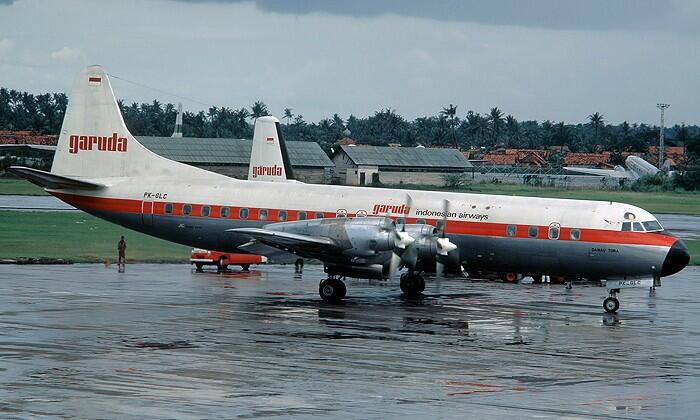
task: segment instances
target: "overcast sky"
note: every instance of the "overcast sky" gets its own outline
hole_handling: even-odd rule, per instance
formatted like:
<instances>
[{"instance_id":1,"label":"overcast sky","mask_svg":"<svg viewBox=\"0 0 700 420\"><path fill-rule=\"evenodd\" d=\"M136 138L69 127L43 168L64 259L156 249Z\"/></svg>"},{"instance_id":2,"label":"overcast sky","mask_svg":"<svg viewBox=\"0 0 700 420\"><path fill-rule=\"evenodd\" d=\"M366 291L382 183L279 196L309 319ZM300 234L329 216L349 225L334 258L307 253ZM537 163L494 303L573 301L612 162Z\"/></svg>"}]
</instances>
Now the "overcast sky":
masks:
<instances>
[{"instance_id":1,"label":"overcast sky","mask_svg":"<svg viewBox=\"0 0 700 420\"><path fill-rule=\"evenodd\" d=\"M196 111L211 105L241 107L262 99L273 114L279 115L288 106L311 122L333 114L365 116L388 106L408 118L436 114L444 105L457 104L460 118L470 109L484 113L493 105L523 121L529 119L580 122L597 110L613 123L624 121L658 123L657 101L669 102L668 123L700 124L700 0L492 0L488 1L360 0L133 0L111 1L83 0L0 0L0 86L34 92L68 91L75 75L84 65L102 64L110 74L139 84L112 79L116 94L127 101L182 101L185 109Z\"/></svg>"}]
</instances>

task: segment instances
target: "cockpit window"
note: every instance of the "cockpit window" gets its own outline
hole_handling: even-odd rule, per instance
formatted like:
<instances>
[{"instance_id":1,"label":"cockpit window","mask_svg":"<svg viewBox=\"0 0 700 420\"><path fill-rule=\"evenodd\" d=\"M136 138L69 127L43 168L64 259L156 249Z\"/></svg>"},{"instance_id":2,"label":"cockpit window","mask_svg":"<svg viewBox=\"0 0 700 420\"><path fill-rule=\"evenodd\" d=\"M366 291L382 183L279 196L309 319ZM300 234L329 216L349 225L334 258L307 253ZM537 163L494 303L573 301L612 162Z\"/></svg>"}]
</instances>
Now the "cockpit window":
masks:
<instances>
[{"instance_id":1,"label":"cockpit window","mask_svg":"<svg viewBox=\"0 0 700 420\"><path fill-rule=\"evenodd\" d=\"M639 222L633 222L633 231L638 232L643 232L644 230L641 223Z\"/></svg>"},{"instance_id":2,"label":"cockpit window","mask_svg":"<svg viewBox=\"0 0 700 420\"><path fill-rule=\"evenodd\" d=\"M654 220L652 221L642 222L643 227L648 231L659 231L663 230L663 228L659 223L658 221Z\"/></svg>"},{"instance_id":3,"label":"cockpit window","mask_svg":"<svg viewBox=\"0 0 700 420\"><path fill-rule=\"evenodd\" d=\"M622 225L622 231L631 231L631 222L623 222Z\"/></svg>"}]
</instances>

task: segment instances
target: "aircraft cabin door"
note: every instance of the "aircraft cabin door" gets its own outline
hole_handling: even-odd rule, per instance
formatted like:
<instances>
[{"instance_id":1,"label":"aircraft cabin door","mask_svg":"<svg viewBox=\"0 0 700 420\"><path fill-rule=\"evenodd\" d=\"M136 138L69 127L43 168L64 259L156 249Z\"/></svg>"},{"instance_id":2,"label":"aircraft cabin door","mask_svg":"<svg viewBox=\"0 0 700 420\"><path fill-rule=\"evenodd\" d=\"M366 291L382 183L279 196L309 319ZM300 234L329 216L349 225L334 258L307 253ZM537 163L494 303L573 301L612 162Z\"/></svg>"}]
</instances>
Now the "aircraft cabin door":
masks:
<instances>
[{"instance_id":1,"label":"aircraft cabin door","mask_svg":"<svg viewBox=\"0 0 700 420\"><path fill-rule=\"evenodd\" d=\"M153 226L153 219L154 201L148 201L144 200L142 203L141 215L142 217L142 224L145 226Z\"/></svg>"}]
</instances>

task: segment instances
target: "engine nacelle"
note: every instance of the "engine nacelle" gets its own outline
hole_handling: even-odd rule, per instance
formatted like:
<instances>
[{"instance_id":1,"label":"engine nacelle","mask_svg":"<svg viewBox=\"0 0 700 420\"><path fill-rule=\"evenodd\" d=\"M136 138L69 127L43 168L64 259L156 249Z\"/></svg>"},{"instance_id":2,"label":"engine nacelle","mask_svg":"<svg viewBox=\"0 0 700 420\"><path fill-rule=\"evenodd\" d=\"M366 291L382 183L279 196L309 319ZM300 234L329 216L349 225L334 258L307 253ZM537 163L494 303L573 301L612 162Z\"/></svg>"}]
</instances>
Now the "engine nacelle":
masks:
<instances>
[{"instance_id":1,"label":"engine nacelle","mask_svg":"<svg viewBox=\"0 0 700 420\"><path fill-rule=\"evenodd\" d=\"M316 236L329 238L336 242L342 251L342 256L353 258L369 258L392 250L400 243L401 239L396 232L396 224L388 218L372 217L352 218L318 219L277 223L266 225L265 229L311 236Z\"/></svg>"},{"instance_id":2,"label":"engine nacelle","mask_svg":"<svg viewBox=\"0 0 700 420\"><path fill-rule=\"evenodd\" d=\"M330 275L336 275L359 278L364 278L381 279L386 278L386 270L383 264L354 265L331 263L325 263L324 267L324 271Z\"/></svg>"}]
</instances>

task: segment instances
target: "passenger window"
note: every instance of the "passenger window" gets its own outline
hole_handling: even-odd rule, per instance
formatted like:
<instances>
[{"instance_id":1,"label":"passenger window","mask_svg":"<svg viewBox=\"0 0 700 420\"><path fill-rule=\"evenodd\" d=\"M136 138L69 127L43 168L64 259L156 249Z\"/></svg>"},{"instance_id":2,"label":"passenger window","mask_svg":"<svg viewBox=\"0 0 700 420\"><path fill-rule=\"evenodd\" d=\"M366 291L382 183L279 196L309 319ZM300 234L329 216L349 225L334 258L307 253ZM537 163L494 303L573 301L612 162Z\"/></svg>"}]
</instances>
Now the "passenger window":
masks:
<instances>
[{"instance_id":1,"label":"passenger window","mask_svg":"<svg viewBox=\"0 0 700 420\"><path fill-rule=\"evenodd\" d=\"M517 226L515 225L507 225L506 229L506 233L508 237L515 237L517 234Z\"/></svg>"},{"instance_id":2,"label":"passenger window","mask_svg":"<svg viewBox=\"0 0 700 420\"><path fill-rule=\"evenodd\" d=\"M285 210L280 210L278 213L278 220L283 222L286 221L287 221L288 215L287 211Z\"/></svg>"},{"instance_id":3,"label":"passenger window","mask_svg":"<svg viewBox=\"0 0 700 420\"><path fill-rule=\"evenodd\" d=\"M528 231L528 236L531 238L536 238L538 235L538 227L536 226L529 226Z\"/></svg>"},{"instance_id":4,"label":"passenger window","mask_svg":"<svg viewBox=\"0 0 700 420\"><path fill-rule=\"evenodd\" d=\"M550 226L548 232L548 238L552 240L556 240L559 239L560 231L560 227L558 226Z\"/></svg>"},{"instance_id":5,"label":"passenger window","mask_svg":"<svg viewBox=\"0 0 700 420\"><path fill-rule=\"evenodd\" d=\"M192 207L191 204L185 204L183 207L183 214L186 215L190 215L192 211Z\"/></svg>"},{"instance_id":6,"label":"passenger window","mask_svg":"<svg viewBox=\"0 0 700 420\"><path fill-rule=\"evenodd\" d=\"M201 216L206 217L208 217L210 214L210 207L208 206L203 206L201 210Z\"/></svg>"},{"instance_id":7,"label":"passenger window","mask_svg":"<svg viewBox=\"0 0 700 420\"><path fill-rule=\"evenodd\" d=\"M401 224L402 225L406 223L405 219L404 217L400 217L396 219L396 223L397 225Z\"/></svg>"},{"instance_id":8,"label":"passenger window","mask_svg":"<svg viewBox=\"0 0 700 420\"><path fill-rule=\"evenodd\" d=\"M239 211L239 218L242 219L248 219L249 215L249 209L245 208L240 208Z\"/></svg>"},{"instance_id":9,"label":"passenger window","mask_svg":"<svg viewBox=\"0 0 700 420\"><path fill-rule=\"evenodd\" d=\"M227 207L222 207L220 211L220 216L223 218L228 218L230 213L230 209Z\"/></svg>"},{"instance_id":10,"label":"passenger window","mask_svg":"<svg viewBox=\"0 0 700 420\"><path fill-rule=\"evenodd\" d=\"M639 222L633 222L633 230L636 232L643 232L644 230L641 223Z\"/></svg>"},{"instance_id":11,"label":"passenger window","mask_svg":"<svg viewBox=\"0 0 700 420\"><path fill-rule=\"evenodd\" d=\"M416 222L416 224L425 224L425 220L423 219L417 219Z\"/></svg>"},{"instance_id":12,"label":"passenger window","mask_svg":"<svg viewBox=\"0 0 700 420\"><path fill-rule=\"evenodd\" d=\"M173 212L173 204L171 203L166 203L164 209L165 214L172 214Z\"/></svg>"},{"instance_id":13,"label":"passenger window","mask_svg":"<svg viewBox=\"0 0 700 420\"><path fill-rule=\"evenodd\" d=\"M259 220L267 220L268 216L268 210L266 209L260 209L259 212Z\"/></svg>"},{"instance_id":14,"label":"passenger window","mask_svg":"<svg viewBox=\"0 0 700 420\"><path fill-rule=\"evenodd\" d=\"M623 222L622 225L622 231L631 231L631 222Z\"/></svg>"},{"instance_id":15,"label":"passenger window","mask_svg":"<svg viewBox=\"0 0 700 420\"><path fill-rule=\"evenodd\" d=\"M303 211L299 211L301 212L298 212L298 220L306 220L307 218L307 213Z\"/></svg>"},{"instance_id":16,"label":"passenger window","mask_svg":"<svg viewBox=\"0 0 700 420\"><path fill-rule=\"evenodd\" d=\"M570 240L577 241L580 239L580 230L578 229L571 229L569 235Z\"/></svg>"},{"instance_id":17,"label":"passenger window","mask_svg":"<svg viewBox=\"0 0 700 420\"><path fill-rule=\"evenodd\" d=\"M443 229L444 225L444 220L438 220L436 223L436 228L439 232L440 231Z\"/></svg>"},{"instance_id":18,"label":"passenger window","mask_svg":"<svg viewBox=\"0 0 700 420\"><path fill-rule=\"evenodd\" d=\"M339 209L336 213L336 218L343 218L347 217L347 210L343 209Z\"/></svg>"},{"instance_id":19,"label":"passenger window","mask_svg":"<svg viewBox=\"0 0 700 420\"><path fill-rule=\"evenodd\" d=\"M324 213L320 212L315 212L314 214L314 218L317 219L323 219L324 217Z\"/></svg>"}]
</instances>

